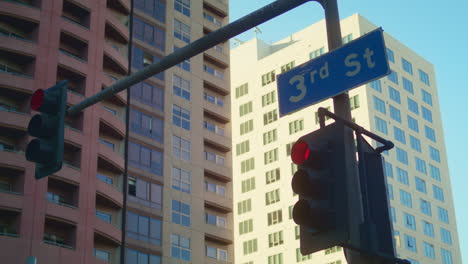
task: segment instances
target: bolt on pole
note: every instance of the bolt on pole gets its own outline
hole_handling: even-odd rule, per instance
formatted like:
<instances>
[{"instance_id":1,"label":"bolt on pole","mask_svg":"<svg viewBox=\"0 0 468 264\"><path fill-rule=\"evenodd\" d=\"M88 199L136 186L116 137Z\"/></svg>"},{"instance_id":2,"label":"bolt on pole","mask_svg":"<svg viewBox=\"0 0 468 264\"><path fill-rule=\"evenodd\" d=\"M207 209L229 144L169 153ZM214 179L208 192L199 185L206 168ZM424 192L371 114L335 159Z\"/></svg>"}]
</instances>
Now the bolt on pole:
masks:
<instances>
[{"instance_id":1,"label":"bolt on pole","mask_svg":"<svg viewBox=\"0 0 468 264\"><path fill-rule=\"evenodd\" d=\"M301 5L312 0L277 0L211 33L181 48L166 56L156 63L148 66L141 70L120 80L107 88L75 105L71 106L67 111L67 115L73 115L77 114L87 107L106 99L156 74L164 71L178 64L211 48L218 44L226 41L233 37ZM314 0L320 4L323 0Z\"/></svg>"}]
</instances>

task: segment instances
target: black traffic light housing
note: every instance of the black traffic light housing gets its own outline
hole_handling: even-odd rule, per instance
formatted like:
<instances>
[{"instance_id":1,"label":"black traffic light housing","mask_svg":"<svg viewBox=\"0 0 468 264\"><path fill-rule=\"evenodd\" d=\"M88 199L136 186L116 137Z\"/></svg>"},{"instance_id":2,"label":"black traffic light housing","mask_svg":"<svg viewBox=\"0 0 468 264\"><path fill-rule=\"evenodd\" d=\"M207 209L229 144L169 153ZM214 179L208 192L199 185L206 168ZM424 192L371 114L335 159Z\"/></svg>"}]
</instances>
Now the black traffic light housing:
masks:
<instances>
[{"instance_id":1,"label":"black traffic light housing","mask_svg":"<svg viewBox=\"0 0 468 264\"><path fill-rule=\"evenodd\" d=\"M28 145L26 151L26 160L36 163L35 170L35 178L40 179L49 175L61 169L63 160L64 146L64 122L66 110L67 94L67 81L65 80L58 83L54 86L45 90L40 89L35 91L31 98L31 109L41 113L33 116L28 125L28 134L35 137Z\"/></svg>"},{"instance_id":2,"label":"black traffic light housing","mask_svg":"<svg viewBox=\"0 0 468 264\"><path fill-rule=\"evenodd\" d=\"M301 137L293 146L291 152L291 157L294 163L299 166L293 177L292 184L293 191L299 195L299 200L293 208L293 219L300 227L300 243L301 253L305 255L337 245L341 245L349 240L349 216L347 182L347 171L354 168L347 168L345 138L345 126L340 122L336 122Z\"/></svg>"}]
</instances>

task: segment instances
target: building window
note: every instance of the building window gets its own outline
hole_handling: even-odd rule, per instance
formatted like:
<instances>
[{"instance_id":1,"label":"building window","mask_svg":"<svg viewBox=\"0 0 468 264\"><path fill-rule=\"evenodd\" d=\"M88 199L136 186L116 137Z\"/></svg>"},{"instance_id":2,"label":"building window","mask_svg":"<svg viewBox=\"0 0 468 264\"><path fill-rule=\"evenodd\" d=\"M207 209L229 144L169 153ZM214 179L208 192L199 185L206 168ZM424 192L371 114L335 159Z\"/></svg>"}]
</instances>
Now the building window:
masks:
<instances>
[{"instance_id":1,"label":"building window","mask_svg":"<svg viewBox=\"0 0 468 264\"><path fill-rule=\"evenodd\" d=\"M254 169L255 167L255 161L253 157L251 158L250 158L241 162L241 173L245 173Z\"/></svg>"},{"instance_id":2,"label":"building window","mask_svg":"<svg viewBox=\"0 0 468 264\"><path fill-rule=\"evenodd\" d=\"M162 186L154 183L150 183L146 181L140 179L129 177L128 184L128 192L129 196L128 197L129 201L138 203L145 206L155 209L160 210L162 209Z\"/></svg>"},{"instance_id":3,"label":"building window","mask_svg":"<svg viewBox=\"0 0 468 264\"><path fill-rule=\"evenodd\" d=\"M174 75L173 78L173 93L178 96L186 100L190 101L191 96L190 81L183 78L177 75Z\"/></svg>"},{"instance_id":4,"label":"building window","mask_svg":"<svg viewBox=\"0 0 468 264\"><path fill-rule=\"evenodd\" d=\"M261 78L262 78L262 86L264 86L275 81L276 77L274 69L273 71L271 71L265 74L263 74Z\"/></svg>"},{"instance_id":5,"label":"building window","mask_svg":"<svg viewBox=\"0 0 468 264\"><path fill-rule=\"evenodd\" d=\"M175 0L174 5L174 9L179 12L185 15L186 16L190 17L190 0Z\"/></svg>"},{"instance_id":6,"label":"building window","mask_svg":"<svg viewBox=\"0 0 468 264\"><path fill-rule=\"evenodd\" d=\"M415 137L411 135L410 136L410 145L413 150L420 152L422 151L421 148L421 144L420 140Z\"/></svg>"},{"instance_id":7,"label":"building window","mask_svg":"<svg viewBox=\"0 0 468 264\"><path fill-rule=\"evenodd\" d=\"M408 61L406 59L402 58L402 64L403 70L412 75L413 73L412 64Z\"/></svg>"},{"instance_id":8,"label":"building window","mask_svg":"<svg viewBox=\"0 0 468 264\"><path fill-rule=\"evenodd\" d=\"M271 255L273 256L268 256L268 264L283 264L283 253L278 253L280 254Z\"/></svg>"},{"instance_id":9,"label":"building window","mask_svg":"<svg viewBox=\"0 0 468 264\"><path fill-rule=\"evenodd\" d=\"M376 129L381 132L385 134L388 134L387 122L380 118L376 116L375 117L375 121Z\"/></svg>"},{"instance_id":10,"label":"building window","mask_svg":"<svg viewBox=\"0 0 468 264\"><path fill-rule=\"evenodd\" d=\"M405 133L404 131L396 127L394 127L394 135L395 139L403 144L406 144L406 140Z\"/></svg>"},{"instance_id":11,"label":"building window","mask_svg":"<svg viewBox=\"0 0 468 264\"><path fill-rule=\"evenodd\" d=\"M190 130L190 112L189 110L174 104L173 107L173 112L172 110L173 115L172 116L173 124L186 130Z\"/></svg>"},{"instance_id":12,"label":"building window","mask_svg":"<svg viewBox=\"0 0 468 264\"><path fill-rule=\"evenodd\" d=\"M236 98L238 98L244 95L248 94L248 83L245 83L235 88L236 96Z\"/></svg>"},{"instance_id":13,"label":"building window","mask_svg":"<svg viewBox=\"0 0 468 264\"><path fill-rule=\"evenodd\" d=\"M183 41L187 43L190 43L190 26L185 24L182 22L176 19L174 19L174 37Z\"/></svg>"},{"instance_id":14,"label":"building window","mask_svg":"<svg viewBox=\"0 0 468 264\"><path fill-rule=\"evenodd\" d=\"M244 193L255 189L255 177L252 177L242 181L241 184L241 192Z\"/></svg>"},{"instance_id":15,"label":"building window","mask_svg":"<svg viewBox=\"0 0 468 264\"><path fill-rule=\"evenodd\" d=\"M176 190L188 193L190 193L191 187L191 173L188 171L179 168L173 167L172 172L172 188Z\"/></svg>"},{"instance_id":16,"label":"building window","mask_svg":"<svg viewBox=\"0 0 468 264\"><path fill-rule=\"evenodd\" d=\"M178 64L177 67L178 67L188 72L192 71L191 70L191 68L190 59L187 59L183 61ZM176 51L181 48L179 48L175 46L173 47L174 51Z\"/></svg>"},{"instance_id":17,"label":"building window","mask_svg":"<svg viewBox=\"0 0 468 264\"><path fill-rule=\"evenodd\" d=\"M239 215L247 212L250 212L252 208L251 205L251 199L249 199L239 202L238 203L238 213Z\"/></svg>"},{"instance_id":18,"label":"building window","mask_svg":"<svg viewBox=\"0 0 468 264\"><path fill-rule=\"evenodd\" d=\"M277 140L277 131L278 130L274 129L267 132L263 133L263 143L264 145L268 144Z\"/></svg>"},{"instance_id":19,"label":"building window","mask_svg":"<svg viewBox=\"0 0 468 264\"><path fill-rule=\"evenodd\" d=\"M304 120L302 119L297 119L299 120L295 120L289 123L289 134L291 135L302 130L303 130L304 126Z\"/></svg>"},{"instance_id":20,"label":"building window","mask_svg":"<svg viewBox=\"0 0 468 264\"><path fill-rule=\"evenodd\" d=\"M190 205L176 200L172 200L172 214L171 218L173 223L182 225L183 226L190 227Z\"/></svg>"},{"instance_id":21,"label":"building window","mask_svg":"<svg viewBox=\"0 0 468 264\"><path fill-rule=\"evenodd\" d=\"M444 202L444 198L443 189L435 185L433 185L433 194L434 198L440 201Z\"/></svg>"},{"instance_id":22,"label":"building window","mask_svg":"<svg viewBox=\"0 0 468 264\"><path fill-rule=\"evenodd\" d=\"M417 240L413 237L409 235L405 234L404 236L405 244L405 248L410 251L415 252L417 252L416 241Z\"/></svg>"},{"instance_id":23,"label":"building window","mask_svg":"<svg viewBox=\"0 0 468 264\"><path fill-rule=\"evenodd\" d=\"M265 165L276 161L278 160L278 149L274 149L270 151L264 153L264 163Z\"/></svg>"},{"instance_id":24,"label":"building window","mask_svg":"<svg viewBox=\"0 0 468 264\"><path fill-rule=\"evenodd\" d=\"M409 110L417 115L419 114L419 107L417 103L418 102L416 102L408 97L407 100L408 104L408 108Z\"/></svg>"},{"instance_id":25,"label":"building window","mask_svg":"<svg viewBox=\"0 0 468 264\"><path fill-rule=\"evenodd\" d=\"M280 245L284 243L283 236L283 231L277 231L279 232L275 232L268 235L269 247L274 247Z\"/></svg>"},{"instance_id":26,"label":"building window","mask_svg":"<svg viewBox=\"0 0 468 264\"><path fill-rule=\"evenodd\" d=\"M395 71L391 70L390 74L387 76L388 80L389 80L394 83L397 84L399 83L398 79L398 75Z\"/></svg>"},{"instance_id":27,"label":"building window","mask_svg":"<svg viewBox=\"0 0 468 264\"><path fill-rule=\"evenodd\" d=\"M269 205L280 201L280 191L281 190L277 189L266 193L265 195L265 199L266 205Z\"/></svg>"},{"instance_id":28,"label":"building window","mask_svg":"<svg viewBox=\"0 0 468 264\"><path fill-rule=\"evenodd\" d=\"M399 248L400 246L401 248L401 245L400 232L395 230L394 229L394 233L393 238L395 247Z\"/></svg>"},{"instance_id":29,"label":"building window","mask_svg":"<svg viewBox=\"0 0 468 264\"><path fill-rule=\"evenodd\" d=\"M264 121L264 125L270 124L278 119L277 110L275 109L273 110L268 112L264 114L263 119Z\"/></svg>"},{"instance_id":30,"label":"building window","mask_svg":"<svg viewBox=\"0 0 468 264\"><path fill-rule=\"evenodd\" d=\"M219 135L224 135L225 129L221 127L217 124L211 121L205 120L203 122L203 127L208 130Z\"/></svg>"},{"instance_id":31,"label":"building window","mask_svg":"<svg viewBox=\"0 0 468 264\"><path fill-rule=\"evenodd\" d=\"M422 199L420 199L420 208L421 212L429 216L433 216L432 215L431 205L430 202Z\"/></svg>"},{"instance_id":32,"label":"building window","mask_svg":"<svg viewBox=\"0 0 468 264\"><path fill-rule=\"evenodd\" d=\"M281 209L279 210L268 213L267 218L268 226L280 223L282 222L282 211Z\"/></svg>"},{"instance_id":33,"label":"building window","mask_svg":"<svg viewBox=\"0 0 468 264\"><path fill-rule=\"evenodd\" d=\"M204 72L205 72L216 77L220 79L224 79L224 75L223 71L220 70L215 67L215 66L204 64L203 67Z\"/></svg>"},{"instance_id":34,"label":"building window","mask_svg":"<svg viewBox=\"0 0 468 264\"><path fill-rule=\"evenodd\" d=\"M356 109L360 107L359 96L360 95L355 95L350 98L350 109L352 110Z\"/></svg>"},{"instance_id":35,"label":"building window","mask_svg":"<svg viewBox=\"0 0 468 264\"><path fill-rule=\"evenodd\" d=\"M161 260L161 256L149 254L134 250L127 248L126 247L125 262L125 263L146 264L158 264L162 263Z\"/></svg>"},{"instance_id":36,"label":"building window","mask_svg":"<svg viewBox=\"0 0 468 264\"><path fill-rule=\"evenodd\" d=\"M416 170L424 174L427 174L427 170L425 161L417 157L415 157L415 164Z\"/></svg>"},{"instance_id":37,"label":"building window","mask_svg":"<svg viewBox=\"0 0 468 264\"><path fill-rule=\"evenodd\" d=\"M400 123L401 123L401 114L400 110L396 108L391 105L389 105L389 109L390 117L394 120Z\"/></svg>"},{"instance_id":38,"label":"building window","mask_svg":"<svg viewBox=\"0 0 468 264\"><path fill-rule=\"evenodd\" d=\"M352 34L349 34L347 35L343 37L342 36L342 41L343 45L351 41L352 41L353 37Z\"/></svg>"},{"instance_id":39,"label":"building window","mask_svg":"<svg viewBox=\"0 0 468 264\"><path fill-rule=\"evenodd\" d=\"M375 96L373 96L374 109L375 109L380 112L384 114L386 114L386 109L385 102L377 97Z\"/></svg>"},{"instance_id":40,"label":"building window","mask_svg":"<svg viewBox=\"0 0 468 264\"><path fill-rule=\"evenodd\" d=\"M205 92L204 95L204 100L208 102L217 106L222 107L224 106L224 102L223 99L217 96L209 94Z\"/></svg>"},{"instance_id":41,"label":"building window","mask_svg":"<svg viewBox=\"0 0 468 264\"><path fill-rule=\"evenodd\" d=\"M265 173L266 179L266 184L269 184L277 181L280 180L280 170L281 169L277 168L276 169L268 171Z\"/></svg>"},{"instance_id":42,"label":"building window","mask_svg":"<svg viewBox=\"0 0 468 264\"><path fill-rule=\"evenodd\" d=\"M398 181L403 184L407 185L407 186L409 185L408 172L398 167L396 169Z\"/></svg>"},{"instance_id":43,"label":"building window","mask_svg":"<svg viewBox=\"0 0 468 264\"><path fill-rule=\"evenodd\" d=\"M240 135L243 135L247 133L252 131L253 129L253 120L249 120L247 121L246 121L240 124Z\"/></svg>"},{"instance_id":44,"label":"building window","mask_svg":"<svg viewBox=\"0 0 468 264\"><path fill-rule=\"evenodd\" d=\"M398 161L404 164L408 165L408 157L407 152L402 149L401 149L397 147L396 148L396 157Z\"/></svg>"},{"instance_id":45,"label":"building window","mask_svg":"<svg viewBox=\"0 0 468 264\"><path fill-rule=\"evenodd\" d=\"M396 102L396 103L401 104L401 99L400 92L393 88L389 86L388 85L389 95L390 99L391 99Z\"/></svg>"},{"instance_id":46,"label":"building window","mask_svg":"<svg viewBox=\"0 0 468 264\"><path fill-rule=\"evenodd\" d=\"M407 118L408 123L408 127L412 130L416 132L419 132L419 128L418 121L412 117L408 115Z\"/></svg>"},{"instance_id":47,"label":"building window","mask_svg":"<svg viewBox=\"0 0 468 264\"><path fill-rule=\"evenodd\" d=\"M403 84L403 88L407 91L412 94L414 94L414 91L412 82L407 79L403 77L402 78Z\"/></svg>"},{"instance_id":48,"label":"building window","mask_svg":"<svg viewBox=\"0 0 468 264\"><path fill-rule=\"evenodd\" d=\"M320 48L315 50L309 53L309 59L313 59L325 53L325 48L323 47Z\"/></svg>"},{"instance_id":49,"label":"building window","mask_svg":"<svg viewBox=\"0 0 468 264\"><path fill-rule=\"evenodd\" d=\"M395 61L394 57L394 53L391 49L387 48L386 47L386 51L388 59L388 60L394 63Z\"/></svg>"},{"instance_id":50,"label":"building window","mask_svg":"<svg viewBox=\"0 0 468 264\"><path fill-rule=\"evenodd\" d=\"M224 217L219 216L209 213L205 213L205 222L208 224L214 225L218 227L225 228L226 228L226 218Z\"/></svg>"},{"instance_id":51,"label":"building window","mask_svg":"<svg viewBox=\"0 0 468 264\"><path fill-rule=\"evenodd\" d=\"M141 49L134 46L132 48L132 67L133 67L137 69L143 69L143 68L155 63L159 62L161 59L159 56L146 52ZM154 77L163 81L164 81L164 72L161 72L153 76Z\"/></svg>"},{"instance_id":52,"label":"building window","mask_svg":"<svg viewBox=\"0 0 468 264\"><path fill-rule=\"evenodd\" d=\"M434 237L434 229L433 224L432 224L428 222L423 220L422 222L423 228L423 230L424 234L430 237Z\"/></svg>"},{"instance_id":53,"label":"building window","mask_svg":"<svg viewBox=\"0 0 468 264\"><path fill-rule=\"evenodd\" d=\"M312 254L306 255L305 256L301 254L300 248L297 248L296 251L296 262L300 262L304 261L309 260L312 258Z\"/></svg>"},{"instance_id":54,"label":"building window","mask_svg":"<svg viewBox=\"0 0 468 264\"><path fill-rule=\"evenodd\" d=\"M435 131L431 128L427 126L425 126L425 134L426 138L427 138L432 141L435 142L436 142Z\"/></svg>"},{"instance_id":55,"label":"building window","mask_svg":"<svg viewBox=\"0 0 468 264\"><path fill-rule=\"evenodd\" d=\"M156 175L162 176L163 166L163 156L162 152L152 149L144 147L136 143L129 141L129 149L128 153L129 165L133 167L141 169L152 173Z\"/></svg>"},{"instance_id":56,"label":"building window","mask_svg":"<svg viewBox=\"0 0 468 264\"><path fill-rule=\"evenodd\" d=\"M171 257L184 260L185 261L191 261L191 253L190 238L175 234L171 234Z\"/></svg>"},{"instance_id":57,"label":"building window","mask_svg":"<svg viewBox=\"0 0 468 264\"><path fill-rule=\"evenodd\" d=\"M452 245L451 231L450 233L450 231L446 229L441 227L440 230L440 234L442 242L448 244L448 245Z\"/></svg>"},{"instance_id":58,"label":"building window","mask_svg":"<svg viewBox=\"0 0 468 264\"><path fill-rule=\"evenodd\" d=\"M221 261L227 261L227 251L225 250L209 246L206 246L206 256L212 258L217 259Z\"/></svg>"},{"instance_id":59,"label":"building window","mask_svg":"<svg viewBox=\"0 0 468 264\"><path fill-rule=\"evenodd\" d=\"M162 143L163 141L164 125L163 120L157 117L148 115L140 111L130 107L130 129L131 131L152 139L158 142Z\"/></svg>"},{"instance_id":60,"label":"building window","mask_svg":"<svg viewBox=\"0 0 468 264\"><path fill-rule=\"evenodd\" d=\"M421 110L423 119L431 123L433 122L432 116L432 112L428 109L423 106L421 106Z\"/></svg>"},{"instance_id":61,"label":"building window","mask_svg":"<svg viewBox=\"0 0 468 264\"><path fill-rule=\"evenodd\" d=\"M250 151L250 143L249 139L238 144L236 144L236 154L237 156L248 152Z\"/></svg>"},{"instance_id":62,"label":"building window","mask_svg":"<svg viewBox=\"0 0 468 264\"><path fill-rule=\"evenodd\" d=\"M416 226L415 217L412 215L404 212L403 214L404 218L405 226L410 229L415 230L416 230Z\"/></svg>"},{"instance_id":63,"label":"building window","mask_svg":"<svg viewBox=\"0 0 468 264\"><path fill-rule=\"evenodd\" d=\"M252 106L252 102L250 101L251 102L245 103L239 106L239 116L241 117L247 114L252 112L253 110Z\"/></svg>"},{"instance_id":64,"label":"building window","mask_svg":"<svg viewBox=\"0 0 468 264\"><path fill-rule=\"evenodd\" d=\"M219 165L224 165L225 161L225 157L217 154L217 153L209 151L204 151L204 159L208 161L212 162Z\"/></svg>"},{"instance_id":65,"label":"building window","mask_svg":"<svg viewBox=\"0 0 468 264\"><path fill-rule=\"evenodd\" d=\"M429 105L432 106L432 97L430 93L423 89L421 89L422 97L423 102L424 102Z\"/></svg>"},{"instance_id":66,"label":"building window","mask_svg":"<svg viewBox=\"0 0 468 264\"><path fill-rule=\"evenodd\" d=\"M103 262L109 263L111 259L111 253L107 251L102 250L94 248L94 256L99 259L105 261Z\"/></svg>"},{"instance_id":67,"label":"building window","mask_svg":"<svg viewBox=\"0 0 468 264\"><path fill-rule=\"evenodd\" d=\"M424 255L429 258L434 259L435 259L434 245L433 247L433 245L426 242L423 242L424 251Z\"/></svg>"},{"instance_id":68,"label":"building window","mask_svg":"<svg viewBox=\"0 0 468 264\"><path fill-rule=\"evenodd\" d=\"M396 223L397 221L395 209L396 208L390 207L390 216L393 223Z\"/></svg>"},{"instance_id":69,"label":"building window","mask_svg":"<svg viewBox=\"0 0 468 264\"><path fill-rule=\"evenodd\" d=\"M430 86L430 84L429 77L427 73L420 69L419 70L419 75L420 81L429 86Z\"/></svg>"},{"instance_id":70,"label":"building window","mask_svg":"<svg viewBox=\"0 0 468 264\"><path fill-rule=\"evenodd\" d=\"M387 183L387 190L388 196L390 200L394 200L393 186L391 184Z\"/></svg>"},{"instance_id":71,"label":"building window","mask_svg":"<svg viewBox=\"0 0 468 264\"><path fill-rule=\"evenodd\" d=\"M138 9L146 13L163 23L165 23L165 9L166 11L165 1L159 0L135 0L134 4L136 9Z\"/></svg>"},{"instance_id":72,"label":"building window","mask_svg":"<svg viewBox=\"0 0 468 264\"><path fill-rule=\"evenodd\" d=\"M450 251L443 248L441 248L441 253L442 263L445 264L453 264L452 255Z\"/></svg>"},{"instance_id":73,"label":"building window","mask_svg":"<svg viewBox=\"0 0 468 264\"><path fill-rule=\"evenodd\" d=\"M430 174L431 178L432 178L440 182L441 181L440 172L439 168L436 167L430 164L429 163Z\"/></svg>"},{"instance_id":74,"label":"building window","mask_svg":"<svg viewBox=\"0 0 468 264\"><path fill-rule=\"evenodd\" d=\"M292 61L286 64L281 66L281 73L282 73L286 72L290 70L294 67L295 63L296 62Z\"/></svg>"},{"instance_id":75,"label":"building window","mask_svg":"<svg viewBox=\"0 0 468 264\"><path fill-rule=\"evenodd\" d=\"M416 176L415 177L415 181L416 189L421 192L423 193L427 193L426 182L422 179Z\"/></svg>"},{"instance_id":76,"label":"building window","mask_svg":"<svg viewBox=\"0 0 468 264\"><path fill-rule=\"evenodd\" d=\"M405 191L401 190L400 191L400 201L402 205L404 205L409 208L412 208L412 201L411 194Z\"/></svg>"},{"instance_id":77,"label":"building window","mask_svg":"<svg viewBox=\"0 0 468 264\"><path fill-rule=\"evenodd\" d=\"M150 45L163 51L165 50L165 31L156 26L147 23L137 17L134 17L133 36L138 39Z\"/></svg>"},{"instance_id":78,"label":"building window","mask_svg":"<svg viewBox=\"0 0 468 264\"><path fill-rule=\"evenodd\" d=\"M191 159L190 151L191 147L191 143L190 141L180 137L174 135L173 138L173 155L177 158L186 161L190 161Z\"/></svg>"},{"instance_id":79,"label":"building window","mask_svg":"<svg viewBox=\"0 0 468 264\"><path fill-rule=\"evenodd\" d=\"M253 240L244 241L243 244L243 255L247 255L253 253L257 251L257 239L251 239Z\"/></svg>"},{"instance_id":80,"label":"building window","mask_svg":"<svg viewBox=\"0 0 468 264\"><path fill-rule=\"evenodd\" d=\"M249 233L253 231L253 219L249 219L244 221L243 221L239 223L239 234L241 235L247 233Z\"/></svg>"},{"instance_id":81,"label":"building window","mask_svg":"<svg viewBox=\"0 0 468 264\"><path fill-rule=\"evenodd\" d=\"M431 146L429 146L430 154L431 159L435 161L440 163L440 154L439 150L438 150L435 148Z\"/></svg>"},{"instance_id":82,"label":"building window","mask_svg":"<svg viewBox=\"0 0 468 264\"><path fill-rule=\"evenodd\" d=\"M205 191L214 193L220 196L222 196L224 197L226 193L225 187L222 186L217 184L206 181L205 182Z\"/></svg>"},{"instance_id":83,"label":"building window","mask_svg":"<svg viewBox=\"0 0 468 264\"><path fill-rule=\"evenodd\" d=\"M385 161L384 162L384 174L388 177L393 178L393 169L392 164Z\"/></svg>"},{"instance_id":84,"label":"building window","mask_svg":"<svg viewBox=\"0 0 468 264\"><path fill-rule=\"evenodd\" d=\"M140 215L132 212L127 212L127 220L128 222L126 226L127 230L127 234L130 238L141 241L156 245L161 245L162 233L162 223L160 220L145 216Z\"/></svg>"},{"instance_id":85,"label":"building window","mask_svg":"<svg viewBox=\"0 0 468 264\"><path fill-rule=\"evenodd\" d=\"M222 22L219 18L215 17L215 15L210 14L206 12L203 12L203 16L205 20L209 21L219 27L221 27L222 26ZM222 50L221 51L222 53Z\"/></svg>"},{"instance_id":86,"label":"building window","mask_svg":"<svg viewBox=\"0 0 468 264\"><path fill-rule=\"evenodd\" d=\"M276 91L272 91L262 96L262 107L264 107L273 103L276 102Z\"/></svg>"},{"instance_id":87,"label":"building window","mask_svg":"<svg viewBox=\"0 0 468 264\"><path fill-rule=\"evenodd\" d=\"M145 82L141 82L134 85L130 89L130 94L131 98L136 100L142 103L150 106L160 111L164 111L164 89L160 88L161 87L154 86Z\"/></svg>"},{"instance_id":88,"label":"building window","mask_svg":"<svg viewBox=\"0 0 468 264\"><path fill-rule=\"evenodd\" d=\"M370 85L371 88L381 93L382 91L381 81L379 80L375 80L371 82Z\"/></svg>"},{"instance_id":89,"label":"building window","mask_svg":"<svg viewBox=\"0 0 468 264\"><path fill-rule=\"evenodd\" d=\"M448 211L446 209L439 207L438 208L438 219L443 222L448 224L449 222Z\"/></svg>"}]
</instances>

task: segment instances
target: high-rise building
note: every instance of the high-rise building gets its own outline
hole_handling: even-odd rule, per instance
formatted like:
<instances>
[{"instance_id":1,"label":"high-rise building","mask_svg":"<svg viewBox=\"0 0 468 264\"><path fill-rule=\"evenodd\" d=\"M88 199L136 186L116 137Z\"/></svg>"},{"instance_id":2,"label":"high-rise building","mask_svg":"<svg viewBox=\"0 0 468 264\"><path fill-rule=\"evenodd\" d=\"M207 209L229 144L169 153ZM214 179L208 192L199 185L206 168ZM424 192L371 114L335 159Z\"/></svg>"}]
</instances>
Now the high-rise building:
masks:
<instances>
[{"instance_id":1,"label":"high-rise building","mask_svg":"<svg viewBox=\"0 0 468 264\"><path fill-rule=\"evenodd\" d=\"M322 20L276 43L268 44L256 38L241 44L231 50L231 57L233 97L232 102L233 146L236 150L233 155L234 193L234 204L237 209L234 215L235 228L234 232L236 263L242 264L265 263L271 264L294 263L346 263L341 247L335 247L306 256L300 255L298 226L292 221L292 208L298 198L292 193L291 180L296 168L289 157L292 144L301 136L319 128L317 111L318 107L326 107L333 111L331 98L286 116L279 118L276 76L325 53L327 49L325 21ZM391 71L390 75L350 91L350 102L353 118L358 124L395 143L395 148L385 153L385 165L394 231L394 239L398 256L409 260L413 263L433 264L437 263L450 264L461 263L461 259L452 196L434 69L432 64L385 32L385 38ZM343 44L373 30L377 27L361 16L356 14L342 21Z\"/></svg>"},{"instance_id":2,"label":"high-rise building","mask_svg":"<svg viewBox=\"0 0 468 264\"><path fill-rule=\"evenodd\" d=\"M37 257L38 263L169 263L181 260L197 263L233 262L230 112L229 49L225 42L133 87L86 109L80 115L66 117L64 166L60 171L44 179L34 180L34 164L25 160L24 152L29 139L26 130L32 113L29 107L29 97L37 88L45 89L64 79L69 80L68 104L73 105L109 86L130 72L134 72L214 30L228 22L228 0L170 0L117 0L97 1L75 0L2 0L0 5L0 109L0 257L3 263L25 263L27 256Z\"/></svg>"}]
</instances>

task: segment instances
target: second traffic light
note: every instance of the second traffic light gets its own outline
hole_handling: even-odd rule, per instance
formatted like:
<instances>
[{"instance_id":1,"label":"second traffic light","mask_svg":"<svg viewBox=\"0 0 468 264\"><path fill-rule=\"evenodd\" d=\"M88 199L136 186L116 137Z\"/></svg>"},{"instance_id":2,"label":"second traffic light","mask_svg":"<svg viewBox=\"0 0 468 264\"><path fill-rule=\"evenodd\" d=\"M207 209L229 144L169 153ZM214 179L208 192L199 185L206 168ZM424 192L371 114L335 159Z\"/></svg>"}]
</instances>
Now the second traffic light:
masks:
<instances>
[{"instance_id":1,"label":"second traffic light","mask_svg":"<svg viewBox=\"0 0 468 264\"><path fill-rule=\"evenodd\" d=\"M301 253L305 255L347 242L349 238L349 215L347 185L347 171L354 169L347 168L345 138L345 128L341 123L335 122L300 138L293 146L291 150L291 159L299 167L292 178L292 190L299 195L299 200L293 208L293 219L300 227L300 235Z\"/></svg>"},{"instance_id":2,"label":"second traffic light","mask_svg":"<svg viewBox=\"0 0 468 264\"><path fill-rule=\"evenodd\" d=\"M35 163L35 178L38 179L45 177L61 169L62 165L64 148L64 121L66 109L67 93L67 80L60 82L54 86L45 90L40 89L35 91L31 98L31 109L42 113L33 116L28 125L28 133L35 138L28 145L26 151L26 159Z\"/></svg>"}]
</instances>

